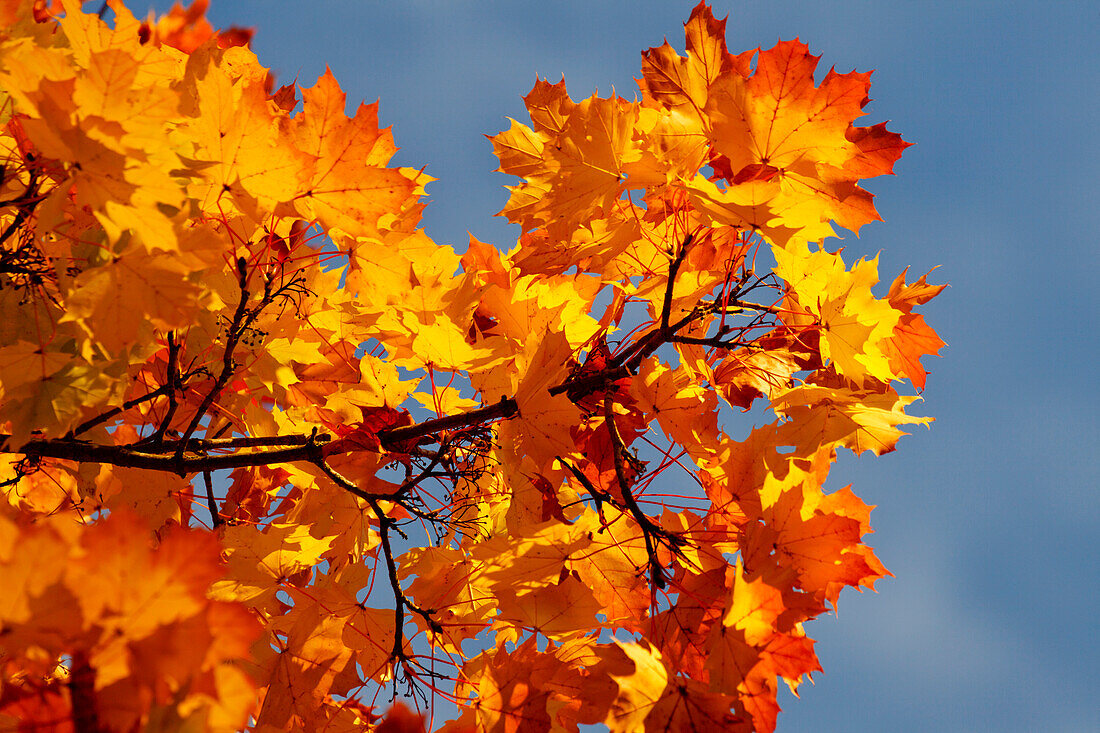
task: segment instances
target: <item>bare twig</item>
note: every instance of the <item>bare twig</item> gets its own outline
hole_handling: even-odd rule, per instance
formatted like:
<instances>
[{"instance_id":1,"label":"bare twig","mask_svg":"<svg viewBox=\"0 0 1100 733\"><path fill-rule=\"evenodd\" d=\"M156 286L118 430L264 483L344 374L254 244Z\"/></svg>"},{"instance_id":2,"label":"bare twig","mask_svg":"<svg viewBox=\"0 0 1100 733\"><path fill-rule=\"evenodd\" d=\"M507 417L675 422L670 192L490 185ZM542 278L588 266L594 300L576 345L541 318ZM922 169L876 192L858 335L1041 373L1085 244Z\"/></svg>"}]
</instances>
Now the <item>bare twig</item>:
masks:
<instances>
[{"instance_id":1,"label":"bare twig","mask_svg":"<svg viewBox=\"0 0 1100 733\"><path fill-rule=\"evenodd\" d=\"M207 470L203 472L203 477L206 493L208 508L211 515L212 527L216 529L225 522L221 516L220 511L213 493L212 477L211 471Z\"/></svg>"},{"instance_id":2,"label":"bare twig","mask_svg":"<svg viewBox=\"0 0 1100 733\"><path fill-rule=\"evenodd\" d=\"M83 433L109 421L120 414L139 405L168 393L171 386L166 384L140 397L134 398L125 402L120 406L114 407L95 417L88 420L74 428L65 436L66 440L71 440Z\"/></svg>"},{"instance_id":3,"label":"bare twig","mask_svg":"<svg viewBox=\"0 0 1100 733\"><path fill-rule=\"evenodd\" d=\"M406 608L419 615L425 622L431 631L438 634L443 632L443 627L434 617L435 609L422 609L408 598L401 587L389 532L396 528L396 520L385 514L377 499L370 499L368 502L379 523L379 534L388 576L394 597L394 642L389 657L396 663L406 667L414 662L405 651L404 646L405 639L404 630ZM419 669L435 675L418 664Z\"/></svg>"},{"instance_id":4,"label":"bare twig","mask_svg":"<svg viewBox=\"0 0 1100 733\"><path fill-rule=\"evenodd\" d=\"M214 384L207 393L189 424L182 434L180 444L176 452L177 458L181 458L190 437L198 427L206 412L217 398L235 371L234 351L246 326L247 305L249 298L247 261L242 257L237 260L238 284L241 292L237 306L227 332L226 343L223 353L222 368Z\"/></svg>"},{"instance_id":5,"label":"bare twig","mask_svg":"<svg viewBox=\"0 0 1100 733\"><path fill-rule=\"evenodd\" d=\"M175 331L169 331L167 335L168 347L168 356L166 380L167 394L169 402L168 407L157 429L149 441L155 444L161 442L174 417L178 407L177 395L182 389L182 382L179 372L178 360L180 348L175 339Z\"/></svg>"},{"instance_id":6,"label":"bare twig","mask_svg":"<svg viewBox=\"0 0 1100 733\"><path fill-rule=\"evenodd\" d=\"M0 203L2 206L13 205L18 209L14 218L0 235L0 244L7 241L25 222L34 209L41 200L37 190L38 182L36 169L31 168L29 175L29 180L24 193L17 197Z\"/></svg>"},{"instance_id":7,"label":"bare twig","mask_svg":"<svg viewBox=\"0 0 1100 733\"><path fill-rule=\"evenodd\" d=\"M661 332L665 335L669 335L671 308L677 274L688 252L694 236L689 233L684 239L679 250L670 263L666 287L663 300L661 315Z\"/></svg>"},{"instance_id":8,"label":"bare twig","mask_svg":"<svg viewBox=\"0 0 1100 733\"><path fill-rule=\"evenodd\" d=\"M623 463L626 447L616 426L614 415L614 402L609 392L604 399L604 417L611 440L614 465L616 477L627 510L637 523L642 531L649 560L651 581L654 587L662 590L666 585L665 572L657 556L654 537L665 542L672 551L676 552L688 542L683 537L670 533L651 519L639 505L632 492Z\"/></svg>"}]
</instances>

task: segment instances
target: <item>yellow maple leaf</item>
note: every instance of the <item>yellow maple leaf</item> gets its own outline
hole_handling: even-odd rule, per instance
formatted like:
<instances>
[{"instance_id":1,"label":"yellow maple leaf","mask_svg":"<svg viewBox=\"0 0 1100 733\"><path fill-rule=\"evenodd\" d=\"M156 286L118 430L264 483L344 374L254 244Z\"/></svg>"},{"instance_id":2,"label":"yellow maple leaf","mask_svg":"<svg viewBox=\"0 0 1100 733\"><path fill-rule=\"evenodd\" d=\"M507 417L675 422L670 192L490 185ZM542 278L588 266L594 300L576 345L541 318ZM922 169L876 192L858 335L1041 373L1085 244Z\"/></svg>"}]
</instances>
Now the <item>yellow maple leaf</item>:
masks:
<instances>
[{"instance_id":1,"label":"yellow maple leaf","mask_svg":"<svg viewBox=\"0 0 1100 733\"><path fill-rule=\"evenodd\" d=\"M633 670L628 673L620 674L610 673L618 686L618 691L607 717L603 722L608 725L612 733L638 733L646 730L645 719L662 698L669 683L669 675L659 650L649 645L616 641L615 645L633 664Z\"/></svg>"},{"instance_id":2,"label":"yellow maple leaf","mask_svg":"<svg viewBox=\"0 0 1100 733\"><path fill-rule=\"evenodd\" d=\"M787 284L793 301L815 317L820 326L820 348L823 359L831 360L837 372L861 387L869 379L888 382L896 376L883 349L884 341L890 337L902 314L888 299L875 299L871 289L878 281L877 258L856 263L849 272L839 254L831 254L822 250L792 249L787 250L775 249L777 264L775 271Z\"/></svg>"},{"instance_id":3,"label":"yellow maple leaf","mask_svg":"<svg viewBox=\"0 0 1100 733\"><path fill-rule=\"evenodd\" d=\"M574 351L563 333L548 333L540 341L528 343L523 374L515 393L518 415L501 425L500 435L518 454L530 456L538 473L545 472L558 456L571 454L575 446L571 432L581 421L580 409L564 394L551 395L549 391L566 377L566 368Z\"/></svg>"},{"instance_id":4,"label":"yellow maple leaf","mask_svg":"<svg viewBox=\"0 0 1100 733\"><path fill-rule=\"evenodd\" d=\"M549 638L561 639L583 635L598 623L595 616L602 611L602 606L593 595L592 590L574 576L568 574L557 583L541 584L530 592L516 593L503 589L496 593L501 614L494 620L494 628L503 628L507 625L514 625L524 629L530 629Z\"/></svg>"},{"instance_id":5,"label":"yellow maple leaf","mask_svg":"<svg viewBox=\"0 0 1100 733\"><path fill-rule=\"evenodd\" d=\"M688 449L692 455L702 455L718 440L719 432L717 417L718 402L716 392L704 388L693 381L685 370L671 368L652 356L641 365L638 375L631 383L631 394L647 417L655 417L665 434L672 440Z\"/></svg>"},{"instance_id":6,"label":"yellow maple leaf","mask_svg":"<svg viewBox=\"0 0 1100 733\"><path fill-rule=\"evenodd\" d=\"M209 163L201 168L203 180L192 185L191 194L204 210L217 214L233 208L254 208L253 199L270 210L276 203L294 200L300 182L312 159L305 153L283 143L279 123L286 115L269 101L263 86L263 78L248 74L250 69L259 68L254 55L245 48L232 48L224 51L203 47L190 56L185 83L194 90L188 99L191 117L185 129L195 147L193 157Z\"/></svg>"},{"instance_id":7,"label":"yellow maple leaf","mask_svg":"<svg viewBox=\"0 0 1100 733\"><path fill-rule=\"evenodd\" d=\"M326 227L341 231L353 237L375 236L396 218L396 214L415 203L418 187L429 181L417 172L410 175L401 170L385 167L396 150L389 131L378 129L377 104L361 105L353 119L344 114L346 97L328 68L313 87L303 90L304 110L290 121L290 134L296 148L311 156L312 162L304 168L295 188L294 201L304 217L322 222Z\"/></svg>"},{"instance_id":8,"label":"yellow maple leaf","mask_svg":"<svg viewBox=\"0 0 1100 733\"><path fill-rule=\"evenodd\" d=\"M512 195L501 214L522 225L525 231L544 226L553 234L566 236L577 225L607 213L625 190L628 164L640 160L641 151L634 139L634 127L638 120L638 106L616 97L604 98L594 96L568 108L568 115L560 120L560 130L543 125L543 132L536 132L513 120L511 130L492 140L502 157L500 171L526 178L524 183L512 188ZM526 99L533 105L534 91Z\"/></svg>"},{"instance_id":9,"label":"yellow maple leaf","mask_svg":"<svg viewBox=\"0 0 1100 733\"><path fill-rule=\"evenodd\" d=\"M228 552L227 577L214 583L210 590L211 598L228 601L235 600L245 601L259 609L272 602L281 582L303 569L315 565L332 543L333 537L318 539L310 535L309 526L296 524L272 525L262 528L245 524L225 527L222 541Z\"/></svg>"},{"instance_id":10,"label":"yellow maple leaf","mask_svg":"<svg viewBox=\"0 0 1100 733\"><path fill-rule=\"evenodd\" d=\"M112 354L119 354L126 349L147 348L154 342L152 329L170 330L185 327L195 322L206 304L221 303L198 283L194 272L172 255L150 255L138 249L130 249L100 267L90 267L77 277L67 303L67 312L62 320L79 320L94 340L100 343Z\"/></svg>"},{"instance_id":11,"label":"yellow maple leaf","mask_svg":"<svg viewBox=\"0 0 1100 733\"><path fill-rule=\"evenodd\" d=\"M211 535L174 528L167 532L154 552L147 541L148 529L144 521L124 512L115 512L86 536L83 544L87 554L71 564L67 584L78 589L78 597L85 619L96 619L132 639L141 639L165 624L194 615L207 605L206 592L211 583L222 575L217 542Z\"/></svg>"},{"instance_id":12,"label":"yellow maple leaf","mask_svg":"<svg viewBox=\"0 0 1100 733\"><path fill-rule=\"evenodd\" d=\"M776 622L785 609L780 590L768 584L761 578L749 581L745 576L741 562L739 559L734 570L734 584L722 622L725 626L730 626L743 632L745 641L750 645L763 646L776 632Z\"/></svg>"},{"instance_id":13,"label":"yellow maple leaf","mask_svg":"<svg viewBox=\"0 0 1100 733\"><path fill-rule=\"evenodd\" d=\"M413 578L406 592L420 607L433 609L444 631L433 636L433 643L452 653L458 653L463 640L473 638L491 623L497 605L489 578L484 574L484 562L470 556L470 551L441 547L412 548L400 558L399 575L403 579Z\"/></svg>"},{"instance_id":14,"label":"yellow maple leaf","mask_svg":"<svg viewBox=\"0 0 1100 733\"><path fill-rule=\"evenodd\" d=\"M822 447L837 444L846 446L858 454L868 450L878 455L893 451L899 438L906 434L896 427L901 424L930 424L934 418L905 415L904 408L920 398L899 396L892 389L884 392L804 385L781 392L774 397L772 405L776 413L789 418L780 428L776 437L780 444L791 445L802 455L811 454Z\"/></svg>"}]
</instances>

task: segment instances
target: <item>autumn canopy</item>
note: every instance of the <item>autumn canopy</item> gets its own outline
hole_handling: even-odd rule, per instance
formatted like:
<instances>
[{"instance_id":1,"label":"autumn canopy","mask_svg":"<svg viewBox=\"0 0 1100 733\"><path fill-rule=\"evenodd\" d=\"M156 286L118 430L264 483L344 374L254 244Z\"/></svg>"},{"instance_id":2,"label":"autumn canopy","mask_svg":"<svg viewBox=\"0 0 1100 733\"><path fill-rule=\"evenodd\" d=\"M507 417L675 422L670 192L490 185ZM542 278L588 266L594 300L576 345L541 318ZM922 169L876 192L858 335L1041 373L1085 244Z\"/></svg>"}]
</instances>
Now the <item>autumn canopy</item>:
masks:
<instances>
[{"instance_id":1,"label":"autumn canopy","mask_svg":"<svg viewBox=\"0 0 1100 733\"><path fill-rule=\"evenodd\" d=\"M804 623L834 608L844 587L870 588L888 572L865 543L871 509L849 489L822 491L837 450L892 452L905 425L931 421L906 414L927 379L921 360L944 345L915 310L943 288L902 274L876 295L877 260L853 261L822 241L880 218L861 180L890 173L908 143L884 125L856 126L868 101L869 73L826 73L798 39L734 55L725 46L725 24L700 3L686 24L686 51L666 45L643 52L638 97L571 99L564 84L539 81L525 99L530 118L490 138L503 172L514 178L503 214L523 231L513 246L436 244L419 226L428 174L390 164L396 145L371 104L346 115L346 96L328 71L310 87L277 86L249 48L250 31L214 32L199 6L141 20L114 1L104 19L70 0L0 4L0 730L570 731L601 722L614 731L773 731L778 683L795 688L820 667Z\"/></svg>"}]
</instances>

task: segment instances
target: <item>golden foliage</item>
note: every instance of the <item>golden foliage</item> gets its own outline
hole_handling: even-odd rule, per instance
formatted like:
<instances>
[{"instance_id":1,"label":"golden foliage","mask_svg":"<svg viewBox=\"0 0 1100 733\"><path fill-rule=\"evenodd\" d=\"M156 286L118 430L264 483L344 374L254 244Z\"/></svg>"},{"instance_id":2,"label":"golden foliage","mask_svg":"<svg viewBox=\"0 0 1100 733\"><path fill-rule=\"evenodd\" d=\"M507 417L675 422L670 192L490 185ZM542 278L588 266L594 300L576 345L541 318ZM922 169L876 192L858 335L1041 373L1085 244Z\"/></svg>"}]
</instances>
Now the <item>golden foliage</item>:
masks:
<instances>
[{"instance_id":1,"label":"golden foliage","mask_svg":"<svg viewBox=\"0 0 1100 733\"><path fill-rule=\"evenodd\" d=\"M564 83L538 82L525 99L531 118L491 138L502 172L519 178L502 213L523 230L511 252L473 241L463 256L417 229L428 175L389 164L396 146L372 104L345 115L345 95L328 70L311 88L276 88L239 29L216 33L203 16L204 2L141 22L115 1L113 23L83 12L76 0L5 3L0 42L0 555L0 727L90 730L423 730L426 718L399 704L383 715L373 697L389 684L409 691L424 712L447 699L460 709L443 731L571 730L602 722L614 731L774 729L778 679L793 688L821 667L803 625L836 604L843 587L868 588L889 573L865 543L870 509L849 490L822 489L838 448L881 454L895 449L915 398L897 392L902 380L924 389L923 358L945 345L915 310L943 288L903 276L880 298L877 260L849 263L820 244L838 225L854 232L878 216L861 180L889 173L907 144L883 125L856 127L870 87L868 73L814 75L818 61L798 40L734 55L725 48L725 25L701 2L686 23L686 57L667 44L643 53L641 98L570 99ZM736 409L765 406L775 418L735 441Z\"/></svg>"}]
</instances>

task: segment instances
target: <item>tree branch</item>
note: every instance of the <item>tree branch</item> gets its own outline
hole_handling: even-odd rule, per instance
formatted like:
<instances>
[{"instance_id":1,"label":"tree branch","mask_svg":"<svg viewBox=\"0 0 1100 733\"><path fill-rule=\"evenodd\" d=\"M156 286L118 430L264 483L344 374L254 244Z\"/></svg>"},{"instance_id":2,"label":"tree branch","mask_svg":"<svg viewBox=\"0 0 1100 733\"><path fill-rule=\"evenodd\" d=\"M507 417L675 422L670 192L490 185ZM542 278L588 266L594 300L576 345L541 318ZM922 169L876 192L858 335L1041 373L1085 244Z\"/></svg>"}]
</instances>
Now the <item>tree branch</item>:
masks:
<instances>
[{"instance_id":1,"label":"tree branch","mask_svg":"<svg viewBox=\"0 0 1100 733\"><path fill-rule=\"evenodd\" d=\"M37 191L37 171L32 168L29 174L29 180L24 193L17 197L0 203L0 206L14 205L18 209L14 218L0 235L0 244L7 241L15 232L18 228L22 226L41 200ZM29 208L24 206L30 204Z\"/></svg>"},{"instance_id":2,"label":"tree branch","mask_svg":"<svg viewBox=\"0 0 1100 733\"><path fill-rule=\"evenodd\" d=\"M671 307L674 293L675 281L679 270L687 254L693 239L693 234L688 234L684 239L678 252L670 263L666 287L663 300L661 315L661 331L663 335L669 336Z\"/></svg>"},{"instance_id":3,"label":"tree branch","mask_svg":"<svg viewBox=\"0 0 1100 733\"><path fill-rule=\"evenodd\" d=\"M604 398L604 413L605 421L611 440L615 474L627 510L638 524L642 532L649 560L651 581L654 587L662 590L666 585L665 572L656 553L654 537L664 541L673 552L679 552L679 548L688 543L684 538L669 532L652 520L643 510L632 493L623 463L626 447L615 423L614 414L614 402L612 396L609 392Z\"/></svg>"},{"instance_id":4,"label":"tree branch","mask_svg":"<svg viewBox=\"0 0 1100 733\"><path fill-rule=\"evenodd\" d=\"M211 517L212 527L215 529L225 522L221 516L220 511L213 493L212 476L210 470L203 471L203 478L205 487L208 506Z\"/></svg>"},{"instance_id":5,"label":"tree branch","mask_svg":"<svg viewBox=\"0 0 1100 733\"><path fill-rule=\"evenodd\" d=\"M394 555L389 532L396 527L396 520L384 513L377 499L369 499L368 502L379 523L379 531L380 541L387 570L387 574L394 597L394 643L389 655L396 665L401 664L404 668L413 663L404 647L405 637L404 633L405 611L407 609L419 615L425 621L432 632L439 634L443 632L443 627L434 617L434 609L423 609L408 599L400 585L397 565ZM430 671L417 664L420 669L432 674ZM406 668L405 673L412 677Z\"/></svg>"},{"instance_id":6,"label":"tree branch","mask_svg":"<svg viewBox=\"0 0 1100 733\"><path fill-rule=\"evenodd\" d=\"M167 383L147 394L131 400L81 424L62 439L32 440L16 450L6 448L7 436L0 435L0 452L164 471L185 475L224 469L302 462L314 465L341 488L367 501L394 497L367 492L329 466L320 448L334 439L326 434L194 439L190 437L235 371L233 353L242 335L262 309L289 288L294 288L295 280L274 290L269 278L265 283L264 294L256 305L249 309L247 263L242 259L236 264L241 295L228 330L221 371L179 440L163 440L184 378L178 364L180 347L172 333L168 335L169 357ZM567 394L574 402L636 372L643 360L664 344L679 342L719 348L748 345L721 341L719 336L704 339L677 335L678 331L718 304L705 302L674 322L671 313L676 278L694 238L688 234L671 262L660 315L660 324L596 372L574 376L549 389L550 395ZM377 437L383 450L433 459L433 466L442 458L438 451L428 452L418 447L421 443L446 442L443 434L515 416L520 411L515 397L502 397L498 402L465 412L431 419L416 424L379 431ZM152 436L131 446L100 445L75 439L79 435L142 403L166 395L170 398L169 410ZM629 492L622 465L624 446L609 412L608 427L616 446L617 472L629 512L646 528L647 535L655 533L673 548L682 538L670 536L647 518ZM731 305L763 312L778 313L775 307L737 301Z\"/></svg>"},{"instance_id":7,"label":"tree branch","mask_svg":"<svg viewBox=\"0 0 1100 733\"><path fill-rule=\"evenodd\" d=\"M169 331L167 335L168 347L168 361L166 369L166 381L167 394L169 401L168 407L156 431L149 441L155 444L161 442L178 408L177 394L182 388L182 381L179 371L178 359L180 348L175 339L174 331Z\"/></svg>"},{"instance_id":8,"label":"tree branch","mask_svg":"<svg viewBox=\"0 0 1100 733\"><path fill-rule=\"evenodd\" d=\"M249 295L247 284L247 262L243 257L237 259L238 282L241 294L230 325L227 331L226 344L223 354L222 369L213 385L204 397L198 409L182 435L181 441L176 453L177 458L181 457L191 436L198 427L206 412L218 397L236 369L233 355L238 342L247 325L246 318Z\"/></svg>"},{"instance_id":9,"label":"tree branch","mask_svg":"<svg viewBox=\"0 0 1100 733\"><path fill-rule=\"evenodd\" d=\"M423 438L435 435L444 431L450 431L483 423L496 419L509 418L518 413L518 404L514 398L502 398L497 403L465 412L433 419L417 424L380 431L377 436L383 447L403 453L402 444L420 442Z\"/></svg>"}]
</instances>

